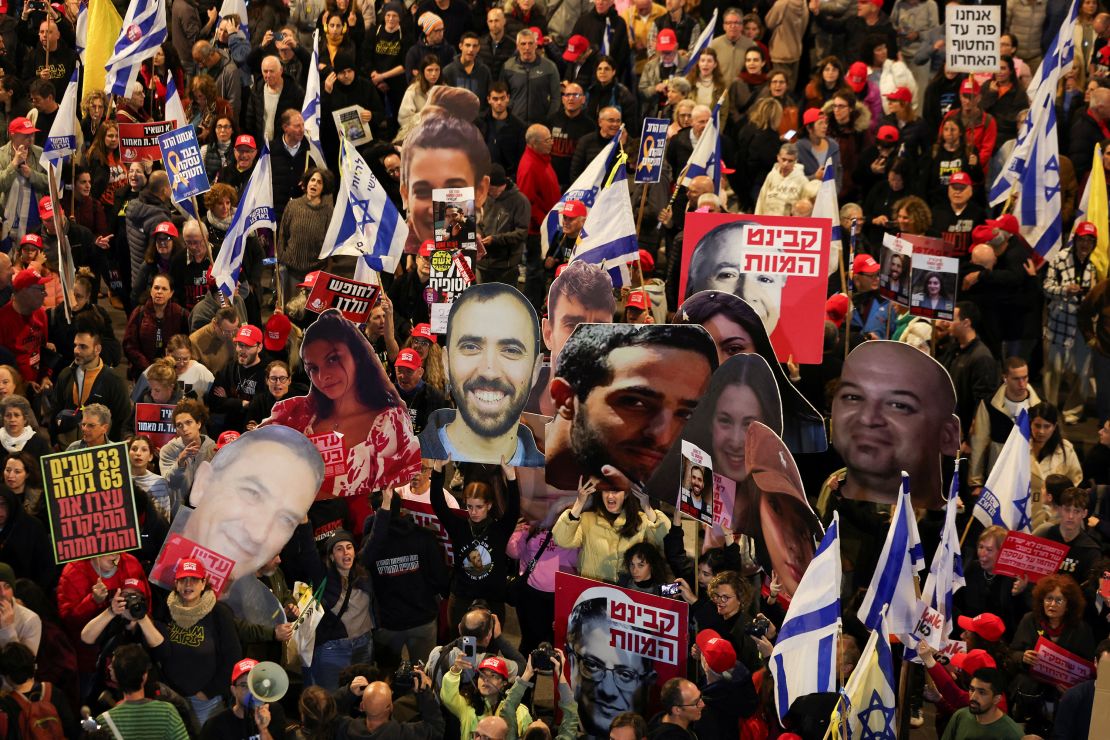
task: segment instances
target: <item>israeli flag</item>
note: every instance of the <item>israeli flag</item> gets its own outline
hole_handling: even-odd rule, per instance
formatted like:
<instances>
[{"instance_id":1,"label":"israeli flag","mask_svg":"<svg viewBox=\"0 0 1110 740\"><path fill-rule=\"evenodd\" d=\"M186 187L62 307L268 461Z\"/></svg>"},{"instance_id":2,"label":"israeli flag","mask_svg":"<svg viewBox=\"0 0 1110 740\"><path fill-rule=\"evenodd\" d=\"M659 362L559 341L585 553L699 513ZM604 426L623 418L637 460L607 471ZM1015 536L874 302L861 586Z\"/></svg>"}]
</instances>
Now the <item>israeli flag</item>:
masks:
<instances>
[{"instance_id":1,"label":"israeli flag","mask_svg":"<svg viewBox=\"0 0 1110 740\"><path fill-rule=\"evenodd\" d=\"M248 236L260 228L276 229L273 205L271 168L268 147L263 143L253 172L247 182L216 260L212 268L212 275L224 297L230 301L235 292Z\"/></svg>"},{"instance_id":2,"label":"israeli flag","mask_svg":"<svg viewBox=\"0 0 1110 740\"><path fill-rule=\"evenodd\" d=\"M832 737L846 736L850 740L895 740L896 712L896 684L894 675L892 655L888 635L897 631L881 616L842 692L841 701L833 715Z\"/></svg>"},{"instance_id":3,"label":"israeli flag","mask_svg":"<svg viewBox=\"0 0 1110 740\"><path fill-rule=\"evenodd\" d=\"M606 17L605 23L605 27L600 50L602 55L611 55L611 40L612 32L611 21L609 17Z\"/></svg>"},{"instance_id":4,"label":"israeli flag","mask_svg":"<svg viewBox=\"0 0 1110 740\"><path fill-rule=\"evenodd\" d=\"M611 169L614 153L619 147L620 131L609 143L594 159L571 185L545 217L540 230L541 250L545 258L560 227L560 217L564 204L571 200L579 200L591 210Z\"/></svg>"},{"instance_id":5,"label":"israeli flag","mask_svg":"<svg viewBox=\"0 0 1110 740\"><path fill-rule=\"evenodd\" d=\"M361 255L369 267L380 272L394 272L408 236L408 227L356 148L343 139L341 145L340 166L341 180L332 217L318 258L324 259L336 253Z\"/></svg>"},{"instance_id":6,"label":"israeli flag","mask_svg":"<svg viewBox=\"0 0 1110 740\"><path fill-rule=\"evenodd\" d=\"M826 161L824 177L815 198L812 214L814 218L826 218L830 220L831 226L831 248L828 272L829 276L836 273L840 264L842 247L842 232L837 193L835 165L830 156Z\"/></svg>"},{"instance_id":7,"label":"israeli flag","mask_svg":"<svg viewBox=\"0 0 1110 740\"><path fill-rule=\"evenodd\" d=\"M55 118L44 142L43 152L39 160L45 170L49 162L59 166L68 157L74 154L77 150L77 109L79 94L79 82L82 66L78 63L75 68L65 92Z\"/></svg>"},{"instance_id":8,"label":"israeli flag","mask_svg":"<svg viewBox=\"0 0 1110 740\"><path fill-rule=\"evenodd\" d=\"M141 63L155 55L160 47L167 39L167 28L165 0L131 0L113 54L106 64L105 92L116 95L127 96L129 84L136 79Z\"/></svg>"},{"instance_id":9,"label":"israeli flag","mask_svg":"<svg viewBox=\"0 0 1110 740\"><path fill-rule=\"evenodd\" d=\"M959 459L957 456L955 469L952 479L946 509L946 519L938 546L930 565L929 573L923 586L921 599L932 609L944 617L944 627L939 637L939 644L933 645L937 650L943 648L952 630L954 620L953 607L953 594L966 585L963 572L957 520L959 482Z\"/></svg>"},{"instance_id":10,"label":"israeli flag","mask_svg":"<svg viewBox=\"0 0 1110 740\"><path fill-rule=\"evenodd\" d=\"M973 510L973 516L986 527L999 524L1009 530L1031 532L1030 503L1031 479L1031 464L1030 455L1031 433L1028 412L1023 409L1019 414L982 490Z\"/></svg>"},{"instance_id":11,"label":"israeli flag","mask_svg":"<svg viewBox=\"0 0 1110 740\"><path fill-rule=\"evenodd\" d=\"M85 59L85 48L88 31L88 0L81 0L79 7L76 23L75 33L76 39L76 46L75 50L78 56L79 61L84 65Z\"/></svg>"},{"instance_id":12,"label":"israeli flag","mask_svg":"<svg viewBox=\"0 0 1110 740\"><path fill-rule=\"evenodd\" d=\"M627 157L621 152L617 157L611 181L600 191L595 204L589 211L578 239L571 261L580 260L601 266L609 272L615 289L631 284L628 263L637 259L639 248L627 179L626 168Z\"/></svg>"},{"instance_id":13,"label":"israeli flag","mask_svg":"<svg viewBox=\"0 0 1110 740\"><path fill-rule=\"evenodd\" d=\"M221 19L225 18L233 14L238 15L240 20L239 30L243 32L249 41L250 33L248 22L246 3L242 0L223 0L219 13Z\"/></svg>"},{"instance_id":14,"label":"israeli flag","mask_svg":"<svg viewBox=\"0 0 1110 740\"><path fill-rule=\"evenodd\" d=\"M863 602L858 610L858 618L871 630L879 629L884 609L886 609L886 624L892 633L909 635L913 633L921 614L913 577L924 567L923 552L910 495L909 476L903 471L901 489L893 516L877 566Z\"/></svg>"},{"instance_id":15,"label":"israeli flag","mask_svg":"<svg viewBox=\"0 0 1110 740\"><path fill-rule=\"evenodd\" d=\"M1038 101L1046 107L1041 113L1041 124L1031 138L1032 144L1027 165L1018 180L1019 187L1013 212L1021 227L1022 235L1038 255L1045 260L1052 259L1062 246L1062 203L1057 122L1054 98L1045 96L1038 96Z\"/></svg>"},{"instance_id":16,"label":"israeli flag","mask_svg":"<svg viewBox=\"0 0 1110 740\"><path fill-rule=\"evenodd\" d=\"M178 90L177 90L173 75L167 75L166 87L165 117L167 121L175 121L175 128L181 128L189 124L189 119L186 113Z\"/></svg>"},{"instance_id":17,"label":"israeli flag","mask_svg":"<svg viewBox=\"0 0 1110 740\"><path fill-rule=\"evenodd\" d=\"M304 135L309 147L309 155L320 169L327 169L321 143L321 136L320 91L321 87L318 64L319 58L318 51L319 29L315 29L313 36L313 49L311 63L308 69L306 89L301 111L304 122Z\"/></svg>"},{"instance_id":18,"label":"israeli flag","mask_svg":"<svg viewBox=\"0 0 1110 740\"><path fill-rule=\"evenodd\" d=\"M721 148L719 118L722 104L727 94L727 90L717 102L714 108L709 122L696 143L687 163L681 184L688 187L693 178L704 175L711 177L714 182L714 192L720 192L721 182Z\"/></svg>"},{"instance_id":19,"label":"israeli flag","mask_svg":"<svg viewBox=\"0 0 1110 740\"><path fill-rule=\"evenodd\" d=\"M713 13L696 41L690 50L689 60L680 74L685 77L697 64L699 58L702 51L707 48L712 41L718 15L718 10L714 9Z\"/></svg>"},{"instance_id":20,"label":"israeli flag","mask_svg":"<svg viewBox=\"0 0 1110 740\"><path fill-rule=\"evenodd\" d=\"M780 719L785 717L795 699L812 693L835 691L837 686L837 637L841 627L840 593L842 584L842 569L839 539L839 516L835 514L813 559L805 571L791 601L771 655L769 667L774 679L776 705Z\"/></svg>"}]
</instances>

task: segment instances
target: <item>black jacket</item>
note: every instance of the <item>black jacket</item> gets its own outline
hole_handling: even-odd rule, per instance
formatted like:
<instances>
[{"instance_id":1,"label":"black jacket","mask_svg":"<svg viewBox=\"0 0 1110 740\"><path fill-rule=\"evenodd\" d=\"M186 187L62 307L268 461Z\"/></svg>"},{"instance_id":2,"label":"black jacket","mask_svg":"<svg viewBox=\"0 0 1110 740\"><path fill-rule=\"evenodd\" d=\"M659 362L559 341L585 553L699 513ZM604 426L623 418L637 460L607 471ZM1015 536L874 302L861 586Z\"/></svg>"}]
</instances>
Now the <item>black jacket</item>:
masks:
<instances>
[{"instance_id":1,"label":"black jacket","mask_svg":"<svg viewBox=\"0 0 1110 740\"><path fill-rule=\"evenodd\" d=\"M122 440L124 436L124 426L131 413L131 403L126 381L110 369L105 362L97 374L84 404L101 403L111 411L111 426L108 437L112 440ZM61 371L54 386L53 393L54 410L77 409L80 404L74 400L74 394L81 389L76 388L76 366L71 364Z\"/></svg>"},{"instance_id":2,"label":"black jacket","mask_svg":"<svg viewBox=\"0 0 1110 740\"><path fill-rule=\"evenodd\" d=\"M284 143L282 136L278 134L272 143L270 149L270 159L275 219L280 223L284 209L290 200L303 195L300 184L307 168L309 146L307 138L302 140L296 154L291 154Z\"/></svg>"},{"instance_id":3,"label":"black jacket","mask_svg":"<svg viewBox=\"0 0 1110 740\"><path fill-rule=\"evenodd\" d=\"M7 520L0 528L0 561L11 566L17 578L29 578L47 593L52 591L57 581L58 572L55 563L50 537L44 525L36 518L25 513L15 494L5 486L0 486L0 498L7 504L8 513Z\"/></svg>"},{"instance_id":4,"label":"black jacket","mask_svg":"<svg viewBox=\"0 0 1110 740\"><path fill-rule=\"evenodd\" d=\"M251 88L246 108L244 132L253 135L257 142L269 141L265 136L265 81L259 79ZM275 142L281 133L280 119L285 110L293 109L299 112L304 101L305 92L295 80L287 74L283 74L283 85L276 104L273 127L273 138Z\"/></svg>"},{"instance_id":5,"label":"black jacket","mask_svg":"<svg viewBox=\"0 0 1110 740\"><path fill-rule=\"evenodd\" d=\"M406 630L435 621L439 612L437 596L447 596L450 577L436 536L433 532L420 526L409 516L396 514L391 509L382 507L375 513L369 536L359 556L360 563L371 573L380 626L392 630ZM399 496L393 503L399 503Z\"/></svg>"},{"instance_id":6,"label":"black jacket","mask_svg":"<svg viewBox=\"0 0 1110 740\"><path fill-rule=\"evenodd\" d=\"M524 152L526 127L522 121L510 112L507 119L503 121L496 121L488 110L478 119L477 124L489 151L492 162L503 166L510 177L514 177L517 167Z\"/></svg>"}]
</instances>

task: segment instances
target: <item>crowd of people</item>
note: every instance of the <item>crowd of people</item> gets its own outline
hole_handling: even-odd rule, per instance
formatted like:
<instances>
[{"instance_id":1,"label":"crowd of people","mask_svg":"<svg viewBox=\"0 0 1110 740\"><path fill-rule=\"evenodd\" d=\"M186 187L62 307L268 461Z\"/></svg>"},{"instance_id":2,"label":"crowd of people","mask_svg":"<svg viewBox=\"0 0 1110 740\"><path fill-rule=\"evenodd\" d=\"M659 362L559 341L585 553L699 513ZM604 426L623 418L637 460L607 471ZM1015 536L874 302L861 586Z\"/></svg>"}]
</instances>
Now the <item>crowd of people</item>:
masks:
<instances>
[{"instance_id":1,"label":"crowd of people","mask_svg":"<svg viewBox=\"0 0 1110 740\"><path fill-rule=\"evenodd\" d=\"M967 648L949 657L921 642L906 685L906 725L948 739L1086 736L1095 699L1093 678L1066 690L1034 669L1043 639L1094 665L1110 652L1110 281L1095 252L1110 225L1077 217L1088 178L1110 168L1110 9L1099 0L1078 0L1074 59L1056 94L1063 247L1043 261L1023 238L1016 218L988 205L987 193L1008 160L1035 91L1026 87L1070 11L1063 0L1011 0L1003 5L999 69L966 76L945 69L944 7L933 0L752 0L736 3L635 0L251 0L243 18L208 0L167 2L169 36L121 97L81 91L77 153L59 172L64 195L54 201L40 156L83 46L79 2L23 2L0 9L0 461L0 709L9 737L168 738L732 738L821 737L805 708L779 719L768 663L789 603L823 530L839 513L844 565L844 628L835 658L841 681L851 674L870 632L855 618L888 528L899 476L863 475L882 445L843 437L850 423L935 456L911 475L926 558L944 525L943 492L958 456L965 586L955 593L953 634ZM702 213L807 217L831 166L845 246L826 295L821 363L779 362L769 338L785 318L781 284L712 259L738 232L684 241L688 219ZM353 108L373 139L357 147L410 230L404 255L363 324L306 305L320 275L352 276L355 257L319 257L336 208L342 138L333 113ZM139 548L56 565L45 455L124 441L141 532ZM630 185L639 245L630 286L615 288L606 270L571 259L594 201L564 195L614 139L636 172L645 117L670 121L660 182ZM522 367L512 386L455 360L459 340L485 348L483 331L433 330L433 188L474 188L477 283L502 285L465 305L475 326L504 329L498 351ZM610 645L604 608L581 601L563 626L554 624L558 572L686 604L688 674L657 682L651 662ZM1030 418L1031 532L1069 548L1058 572L1033 583L994 572L1009 531L976 523L970 515L1022 410ZM211 184L192 218L176 204L162 163L124 157L119 124L165 120L169 89L179 90ZM738 490L731 531L694 525L676 509L678 437L694 439ZM268 150L276 228L245 239L236 295L224 298L211 272L262 150ZM880 264L887 234L939 237L960 263L956 287L934 272L911 288L908 259ZM901 389L900 358L887 339L929 355L934 394ZM282 665L292 681L285 698L265 704L252 695L252 669L265 660ZM320 82L322 163L313 158L301 111L315 59ZM721 173L682 177L701 138L718 129ZM137 427L138 403L168 406L174 438L161 444ZM234 561L228 573L202 558L159 559L180 534ZM482 463L460 459L462 429L511 444ZM227 593L250 581L279 607L270 619ZM682 489L695 514L702 509L709 470L695 467ZM78 269L71 286L59 261L59 227ZM638 385L617 399L617 352ZM318 599L316 621L301 613L298 582ZM504 394L515 411L501 425L490 410ZM911 315L909 304L952 314L951 321ZM626 324L617 332L574 330L580 324ZM955 418L940 407L952 384ZM544 222L560 203L553 234Z\"/></svg>"}]
</instances>

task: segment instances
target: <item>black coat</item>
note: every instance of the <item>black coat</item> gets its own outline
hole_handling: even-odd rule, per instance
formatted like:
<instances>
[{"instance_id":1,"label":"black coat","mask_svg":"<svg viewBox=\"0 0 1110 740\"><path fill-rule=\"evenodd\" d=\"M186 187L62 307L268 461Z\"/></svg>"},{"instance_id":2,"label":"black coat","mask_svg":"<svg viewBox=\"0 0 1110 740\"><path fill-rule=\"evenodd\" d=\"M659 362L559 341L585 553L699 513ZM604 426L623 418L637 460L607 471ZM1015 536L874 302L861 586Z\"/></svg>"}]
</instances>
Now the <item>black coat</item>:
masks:
<instances>
[{"instance_id":1,"label":"black coat","mask_svg":"<svg viewBox=\"0 0 1110 740\"><path fill-rule=\"evenodd\" d=\"M296 153L291 155L280 136L275 138L270 150L270 158L275 218L280 224L283 211L290 200L302 196L301 181L307 168L309 146L307 138L302 141Z\"/></svg>"},{"instance_id":2,"label":"black coat","mask_svg":"<svg viewBox=\"0 0 1110 740\"><path fill-rule=\"evenodd\" d=\"M0 486L0 496L7 505L8 513L7 520L0 528L0 561L11 566L16 576L29 578L49 594L58 580L50 538L44 525L37 519L25 513L15 494L5 486Z\"/></svg>"},{"instance_id":3,"label":"black coat","mask_svg":"<svg viewBox=\"0 0 1110 740\"><path fill-rule=\"evenodd\" d=\"M246 106L244 132L253 135L258 142L268 141L265 137L265 82L259 79L251 88ZM289 74L283 74L283 87L278 97L273 126L273 138L276 142L281 132L280 119L285 110L293 109L299 112L304 101L305 91Z\"/></svg>"},{"instance_id":4,"label":"black coat","mask_svg":"<svg viewBox=\"0 0 1110 740\"><path fill-rule=\"evenodd\" d=\"M507 120L496 123L489 111L479 118L477 124L489 150L493 163L502 165L510 177L515 177L516 170L525 149L525 137L526 127L524 123L510 112ZM501 124L500 128L495 131L495 124Z\"/></svg>"}]
</instances>

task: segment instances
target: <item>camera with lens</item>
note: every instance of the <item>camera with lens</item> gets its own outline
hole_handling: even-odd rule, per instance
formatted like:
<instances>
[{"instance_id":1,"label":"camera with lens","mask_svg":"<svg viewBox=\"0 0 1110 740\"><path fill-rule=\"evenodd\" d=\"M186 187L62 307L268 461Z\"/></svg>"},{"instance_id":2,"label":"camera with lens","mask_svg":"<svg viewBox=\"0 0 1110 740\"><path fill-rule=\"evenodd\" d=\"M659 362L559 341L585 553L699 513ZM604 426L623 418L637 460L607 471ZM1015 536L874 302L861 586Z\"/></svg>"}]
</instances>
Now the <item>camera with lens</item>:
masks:
<instances>
[{"instance_id":1,"label":"camera with lens","mask_svg":"<svg viewBox=\"0 0 1110 740\"><path fill-rule=\"evenodd\" d=\"M755 618L750 625L746 628L745 633L757 639L764 637L771 625L770 620L764 616L760 615Z\"/></svg>"},{"instance_id":2,"label":"camera with lens","mask_svg":"<svg viewBox=\"0 0 1110 740\"><path fill-rule=\"evenodd\" d=\"M148 614L148 608L146 600L142 594L134 591L125 591L123 594L126 612L131 619L136 621L140 620Z\"/></svg>"},{"instance_id":3,"label":"camera with lens","mask_svg":"<svg viewBox=\"0 0 1110 740\"><path fill-rule=\"evenodd\" d=\"M538 647L531 651L530 656L533 669L538 672L549 672L554 670L554 659L556 655L553 645L548 642L541 642Z\"/></svg>"},{"instance_id":4,"label":"camera with lens","mask_svg":"<svg viewBox=\"0 0 1110 740\"><path fill-rule=\"evenodd\" d=\"M420 676L413 668L422 668L422 663L418 661L414 664L407 660L402 662L393 675L391 685L394 696L400 696L412 692L415 680Z\"/></svg>"},{"instance_id":5,"label":"camera with lens","mask_svg":"<svg viewBox=\"0 0 1110 740\"><path fill-rule=\"evenodd\" d=\"M46 10L47 4L46 0L32 0L28 4L31 12L45 12Z\"/></svg>"}]
</instances>

